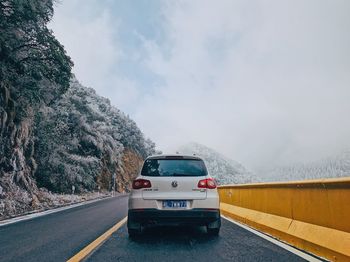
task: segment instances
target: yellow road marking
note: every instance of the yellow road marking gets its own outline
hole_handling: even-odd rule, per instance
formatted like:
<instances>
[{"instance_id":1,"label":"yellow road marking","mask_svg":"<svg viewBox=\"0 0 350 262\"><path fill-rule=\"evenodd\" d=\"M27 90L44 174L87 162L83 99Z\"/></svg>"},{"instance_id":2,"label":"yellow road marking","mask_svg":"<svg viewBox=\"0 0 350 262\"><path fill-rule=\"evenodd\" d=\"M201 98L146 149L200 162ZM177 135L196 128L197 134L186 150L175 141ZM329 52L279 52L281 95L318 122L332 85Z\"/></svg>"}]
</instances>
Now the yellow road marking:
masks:
<instances>
[{"instance_id":1,"label":"yellow road marking","mask_svg":"<svg viewBox=\"0 0 350 262\"><path fill-rule=\"evenodd\" d=\"M85 258L94 250L105 241L115 232L127 221L127 217L126 217L120 221L111 228L88 245L67 261L68 262L76 262L81 261Z\"/></svg>"}]
</instances>

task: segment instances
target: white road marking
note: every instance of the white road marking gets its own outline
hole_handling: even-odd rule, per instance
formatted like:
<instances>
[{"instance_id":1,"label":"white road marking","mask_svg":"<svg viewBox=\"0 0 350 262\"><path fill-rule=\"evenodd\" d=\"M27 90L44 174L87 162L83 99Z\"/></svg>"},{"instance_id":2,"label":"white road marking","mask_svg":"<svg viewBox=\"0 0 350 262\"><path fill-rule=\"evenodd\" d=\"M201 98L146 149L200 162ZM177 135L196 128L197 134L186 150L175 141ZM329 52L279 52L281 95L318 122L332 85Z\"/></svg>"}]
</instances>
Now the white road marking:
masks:
<instances>
[{"instance_id":1,"label":"white road marking","mask_svg":"<svg viewBox=\"0 0 350 262\"><path fill-rule=\"evenodd\" d=\"M226 219L226 220L235 224L259 236L260 237L265 239L269 241L274 244L279 246L294 254L299 256L308 261L315 262L323 261L315 257L301 251L295 248L276 239L270 236L260 232L256 230L245 225L235 221L225 216L221 215L222 218Z\"/></svg>"},{"instance_id":2,"label":"white road marking","mask_svg":"<svg viewBox=\"0 0 350 262\"><path fill-rule=\"evenodd\" d=\"M58 212L62 211L92 203L100 201L111 197L106 197L104 198L96 199L78 203L67 206L57 208L44 211L36 213L26 215L18 217L8 219L0 221L0 227L3 226L31 219L39 217Z\"/></svg>"}]
</instances>

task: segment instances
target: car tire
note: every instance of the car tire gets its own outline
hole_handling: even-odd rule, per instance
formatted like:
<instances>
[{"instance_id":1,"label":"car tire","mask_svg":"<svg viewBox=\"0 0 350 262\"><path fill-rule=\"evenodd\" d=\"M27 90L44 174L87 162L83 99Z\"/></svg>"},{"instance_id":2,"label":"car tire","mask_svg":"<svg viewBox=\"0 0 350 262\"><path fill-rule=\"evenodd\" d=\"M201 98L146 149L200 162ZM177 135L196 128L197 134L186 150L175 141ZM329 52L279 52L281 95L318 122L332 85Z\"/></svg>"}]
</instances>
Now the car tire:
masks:
<instances>
[{"instance_id":1,"label":"car tire","mask_svg":"<svg viewBox=\"0 0 350 262\"><path fill-rule=\"evenodd\" d=\"M219 234L220 228L208 228L207 226L207 231L208 235L213 236L218 236Z\"/></svg>"},{"instance_id":2,"label":"car tire","mask_svg":"<svg viewBox=\"0 0 350 262\"><path fill-rule=\"evenodd\" d=\"M219 218L216 220L208 224L207 225L207 232L209 235L216 236L218 235L220 230L221 224L221 219L219 215Z\"/></svg>"},{"instance_id":3,"label":"car tire","mask_svg":"<svg viewBox=\"0 0 350 262\"><path fill-rule=\"evenodd\" d=\"M141 228L139 229L128 229L128 233L130 238L134 238L141 235Z\"/></svg>"}]
</instances>

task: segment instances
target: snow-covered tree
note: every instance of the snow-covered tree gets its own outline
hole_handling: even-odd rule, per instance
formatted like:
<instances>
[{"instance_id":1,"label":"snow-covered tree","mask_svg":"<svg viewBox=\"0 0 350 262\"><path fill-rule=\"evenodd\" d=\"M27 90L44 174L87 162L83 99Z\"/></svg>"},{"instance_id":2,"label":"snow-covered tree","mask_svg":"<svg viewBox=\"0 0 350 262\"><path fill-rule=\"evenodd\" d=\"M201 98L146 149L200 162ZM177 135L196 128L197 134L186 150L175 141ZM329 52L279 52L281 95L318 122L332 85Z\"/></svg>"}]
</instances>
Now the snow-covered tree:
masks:
<instances>
[{"instance_id":1,"label":"snow-covered tree","mask_svg":"<svg viewBox=\"0 0 350 262\"><path fill-rule=\"evenodd\" d=\"M35 154L38 165L36 176L39 185L58 192L69 192L73 184L78 191L95 189L100 176L104 175L107 179L107 184L101 185L107 187L112 174L120 167L124 149L131 150L143 158L155 152L155 144L145 137L134 121L119 110L111 105L109 100L97 95L94 89L84 87L74 78L69 89L58 102L51 106L43 108L37 118L36 139L36 147Z\"/></svg>"}]
</instances>

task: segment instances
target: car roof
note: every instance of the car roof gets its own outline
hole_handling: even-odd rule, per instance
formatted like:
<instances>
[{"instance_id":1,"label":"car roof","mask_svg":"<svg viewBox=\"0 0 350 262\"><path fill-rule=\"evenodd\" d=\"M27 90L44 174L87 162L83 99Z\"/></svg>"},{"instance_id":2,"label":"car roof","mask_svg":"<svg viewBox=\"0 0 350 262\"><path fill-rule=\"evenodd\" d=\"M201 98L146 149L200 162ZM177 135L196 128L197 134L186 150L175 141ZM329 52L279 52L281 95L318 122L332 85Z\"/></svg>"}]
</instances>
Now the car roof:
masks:
<instances>
[{"instance_id":1,"label":"car roof","mask_svg":"<svg viewBox=\"0 0 350 262\"><path fill-rule=\"evenodd\" d=\"M147 157L147 159L171 159L194 160L203 160L203 159L197 156L193 155L174 154L164 154L162 155L155 155Z\"/></svg>"}]
</instances>

